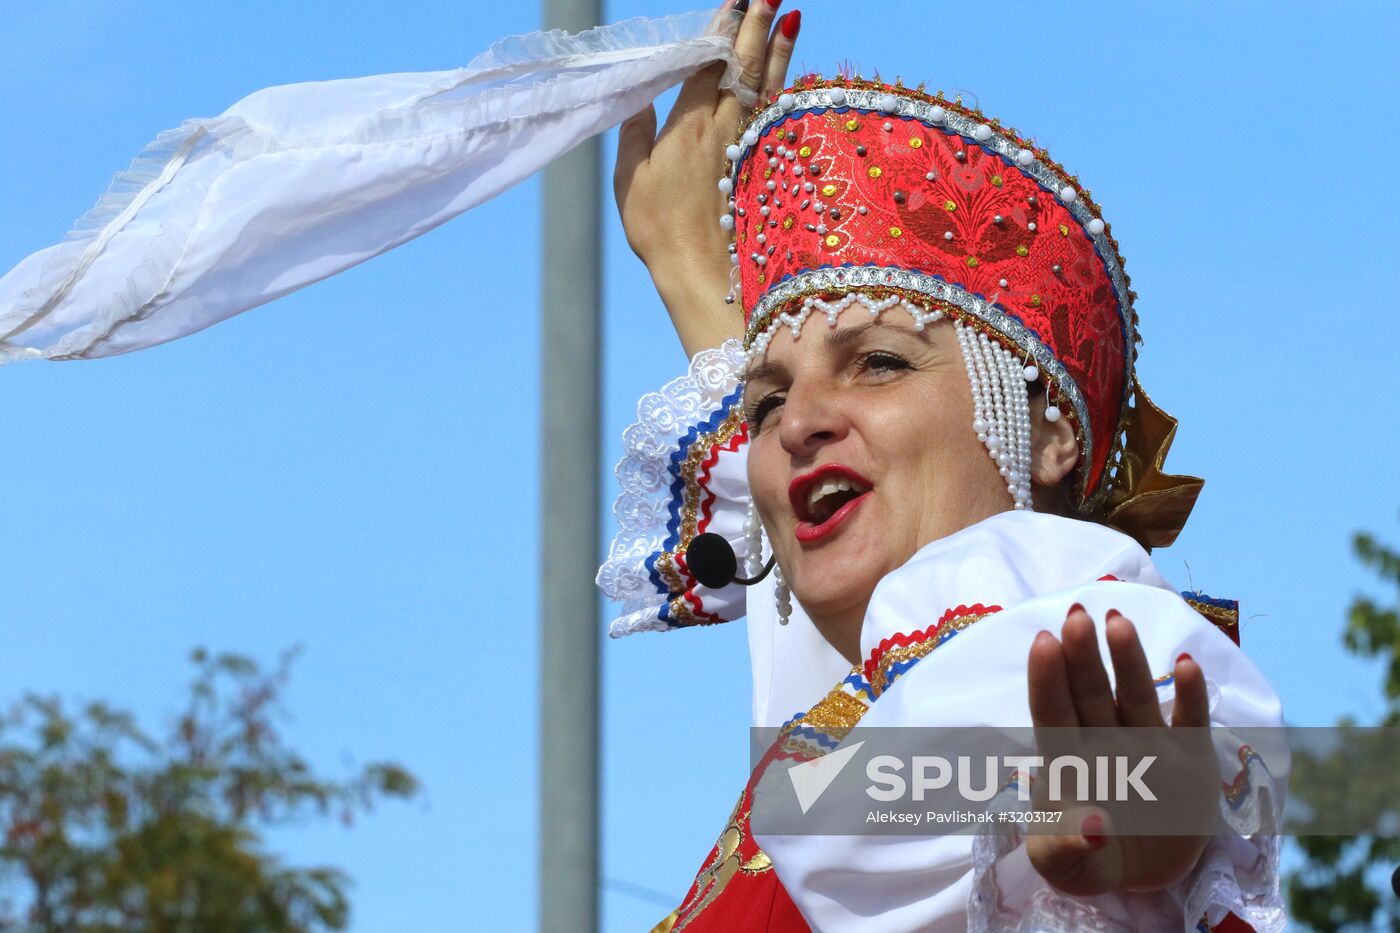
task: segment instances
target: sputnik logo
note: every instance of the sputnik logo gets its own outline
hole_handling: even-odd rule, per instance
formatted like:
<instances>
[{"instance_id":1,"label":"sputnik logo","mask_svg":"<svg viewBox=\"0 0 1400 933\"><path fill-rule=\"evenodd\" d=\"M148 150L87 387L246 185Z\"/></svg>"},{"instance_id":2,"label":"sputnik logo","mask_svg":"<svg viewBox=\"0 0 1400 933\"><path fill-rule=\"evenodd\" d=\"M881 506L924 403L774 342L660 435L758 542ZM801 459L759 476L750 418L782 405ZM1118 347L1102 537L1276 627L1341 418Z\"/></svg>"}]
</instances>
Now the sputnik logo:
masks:
<instances>
[{"instance_id":1,"label":"sputnik logo","mask_svg":"<svg viewBox=\"0 0 1400 933\"><path fill-rule=\"evenodd\" d=\"M793 767L788 771L801 811L805 815L842 771L864 743L863 741L846 748L842 748L816 759Z\"/></svg>"}]
</instances>

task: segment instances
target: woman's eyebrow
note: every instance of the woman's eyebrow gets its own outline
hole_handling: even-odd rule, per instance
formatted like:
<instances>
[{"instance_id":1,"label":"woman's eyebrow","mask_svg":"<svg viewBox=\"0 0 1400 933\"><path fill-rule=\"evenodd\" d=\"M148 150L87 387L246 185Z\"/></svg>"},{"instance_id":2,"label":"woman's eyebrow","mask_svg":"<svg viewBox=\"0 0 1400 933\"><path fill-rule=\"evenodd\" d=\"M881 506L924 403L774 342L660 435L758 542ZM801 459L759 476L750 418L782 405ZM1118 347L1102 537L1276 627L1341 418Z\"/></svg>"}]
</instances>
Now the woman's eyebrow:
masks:
<instances>
[{"instance_id":1,"label":"woman's eyebrow","mask_svg":"<svg viewBox=\"0 0 1400 933\"><path fill-rule=\"evenodd\" d=\"M830 330L825 336L825 343L828 350L856 342L873 328L882 327L906 336L917 336L912 332L897 326L893 326L879 318L873 318L861 324L837 330Z\"/></svg>"},{"instance_id":2,"label":"woman's eyebrow","mask_svg":"<svg viewBox=\"0 0 1400 933\"><path fill-rule=\"evenodd\" d=\"M828 330L824 337L824 344L828 350L845 346L858 341L873 328L880 327L898 335L919 339L924 339L923 335L906 328L890 323L875 317L860 324L835 330ZM770 378L781 378L787 369L781 364L765 359L744 373L743 380L748 383Z\"/></svg>"},{"instance_id":3,"label":"woman's eyebrow","mask_svg":"<svg viewBox=\"0 0 1400 933\"><path fill-rule=\"evenodd\" d=\"M742 375L744 383L750 383L769 378L777 377L782 370L781 366L765 359L764 361L754 366Z\"/></svg>"}]
</instances>

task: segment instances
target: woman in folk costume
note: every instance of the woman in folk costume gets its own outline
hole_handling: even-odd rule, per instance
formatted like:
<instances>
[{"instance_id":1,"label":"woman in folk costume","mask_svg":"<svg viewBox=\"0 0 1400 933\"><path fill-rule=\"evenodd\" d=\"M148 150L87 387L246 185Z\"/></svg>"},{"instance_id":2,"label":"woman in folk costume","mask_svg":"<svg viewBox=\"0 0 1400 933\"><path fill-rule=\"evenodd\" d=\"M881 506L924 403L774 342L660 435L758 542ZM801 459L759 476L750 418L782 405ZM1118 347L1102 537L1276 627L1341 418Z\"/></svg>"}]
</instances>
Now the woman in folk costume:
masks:
<instances>
[{"instance_id":1,"label":"woman in folk costume","mask_svg":"<svg viewBox=\"0 0 1400 933\"><path fill-rule=\"evenodd\" d=\"M623 467L622 533L599 580L629 606L614 632L682 627L749 616L756 725L783 725L809 748L832 749L853 726L1079 723L1270 725L1280 721L1277 700L1232 642L1164 584L1143 548L1168 544L1188 512L1198 484L1159 472L1173 424L1135 386L1136 318L1116 247L1088 194L1033 144L971 110L918 93L859 80L809 81L778 95L798 21L791 15L772 38L775 0L751 8L622 23L573 36L552 32L505 40L463 69L275 87L158 136L63 242L30 256L0 279L0 360L104 358L180 338L385 252L505 190L572 146L635 113L665 89L718 62L685 86L676 132L653 142L645 116L624 131L620 184L629 237L642 251L693 360L689 374L644 403ZM1253 765L1234 782L1245 805L1221 813L1229 831L1165 845L1093 830L1057 837L753 838L746 793L672 925L688 929L1165 929L1238 922L1279 929L1273 777ZM704 532L723 535L753 577L773 553L779 569L751 588L692 572L686 548ZM732 316L719 315L733 262L738 281ZM734 137L745 109L764 91L764 104Z\"/></svg>"},{"instance_id":2,"label":"woman in folk costume","mask_svg":"<svg viewBox=\"0 0 1400 933\"><path fill-rule=\"evenodd\" d=\"M1279 700L1239 649L1232 604L1172 591L1147 554L1172 542L1188 516L1202 481L1160 472L1176 423L1149 400L1134 377L1138 321L1118 245L1088 192L1032 141L973 109L912 89L849 77L805 78L782 90L800 14L776 20L773 2L749 7L736 42L744 74L761 103L746 115L710 72L689 80L661 137L649 109L623 127L616 188L629 239L650 270L692 361L689 373L642 401L620 466L619 534L598 581L625 609L612 634L707 625L748 615L756 726L782 726L773 754L804 761L839 748L855 726L1281 726ZM1115 837L1087 810L1065 836L1024 835L1006 827L972 836L757 836L748 823L761 763L680 907L657 930L1105 930L1282 929L1276 826L1282 781L1240 746L1222 753L1219 833L1208 837Z\"/></svg>"}]
</instances>

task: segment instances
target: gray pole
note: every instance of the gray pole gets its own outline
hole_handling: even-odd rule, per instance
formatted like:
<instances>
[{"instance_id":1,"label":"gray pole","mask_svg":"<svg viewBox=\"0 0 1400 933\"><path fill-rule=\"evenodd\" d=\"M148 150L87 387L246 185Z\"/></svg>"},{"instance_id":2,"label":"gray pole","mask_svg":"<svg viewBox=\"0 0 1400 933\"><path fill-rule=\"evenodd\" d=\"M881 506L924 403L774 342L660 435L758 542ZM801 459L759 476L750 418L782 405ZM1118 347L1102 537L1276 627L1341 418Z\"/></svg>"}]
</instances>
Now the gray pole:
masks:
<instances>
[{"instance_id":1,"label":"gray pole","mask_svg":"<svg viewBox=\"0 0 1400 933\"><path fill-rule=\"evenodd\" d=\"M601 356L601 146L596 137L557 160L544 171L542 230L542 359L543 455L540 659L540 792L539 929L545 933L594 933L598 928L599 852L599 643L598 597L593 580L598 565ZM602 23L602 0L544 0L544 27L577 32Z\"/></svg>"}]
</instances>

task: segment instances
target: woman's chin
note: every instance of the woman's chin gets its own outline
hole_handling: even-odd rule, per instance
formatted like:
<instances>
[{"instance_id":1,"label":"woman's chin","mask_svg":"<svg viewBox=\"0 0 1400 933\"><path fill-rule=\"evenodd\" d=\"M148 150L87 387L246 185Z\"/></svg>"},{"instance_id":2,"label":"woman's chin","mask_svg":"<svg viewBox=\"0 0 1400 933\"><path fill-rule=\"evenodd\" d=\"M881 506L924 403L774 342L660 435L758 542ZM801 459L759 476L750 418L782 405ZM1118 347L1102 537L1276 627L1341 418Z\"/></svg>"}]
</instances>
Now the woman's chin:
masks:
<instances>
[{"instance_id":1,"label":"woman's chin","mask_svg":"<svg viewBox=\"0 0 1400 933\"><path fill-rule=\"evenodd\" d=\"M795 595L808 615L818 622L827 618L836 619L856 615L863 619L864 609L876 585L884 574L884 569L871 561L856 556L849 560L803 560L800 570L792 575L790 580Z\"/></svg>"}]
</instances>

